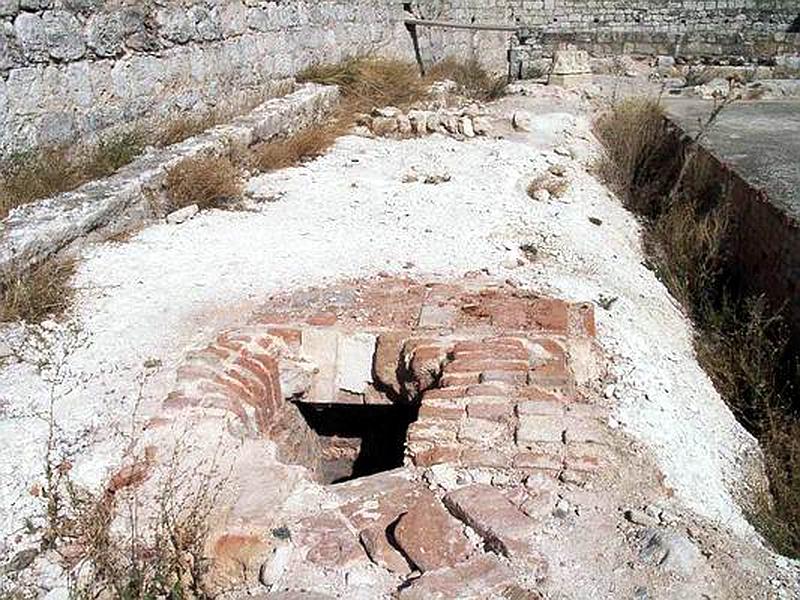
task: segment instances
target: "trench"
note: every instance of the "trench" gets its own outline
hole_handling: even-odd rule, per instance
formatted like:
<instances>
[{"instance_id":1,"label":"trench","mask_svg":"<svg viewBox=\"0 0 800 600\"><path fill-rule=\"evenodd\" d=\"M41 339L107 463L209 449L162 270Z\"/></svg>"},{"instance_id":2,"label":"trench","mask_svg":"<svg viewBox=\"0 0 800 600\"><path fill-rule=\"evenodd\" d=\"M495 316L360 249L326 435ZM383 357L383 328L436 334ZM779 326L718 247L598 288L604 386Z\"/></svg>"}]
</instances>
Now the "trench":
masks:
<instances>
[{"instance_id":1,"label":"trench","mask_svg":"<svg viewBox=\"0 0 800 600\"><path fill-rule=\"evenodd\" d=\"M322 483L330 484L343 482L397 468L403 465L406 437L409 425L416 420L418 407L409 405L318 404L297 403L300 413L307 424L317 437L321 449L319 479Z\"/></svg>"},{"instance_id":2,"label":"trench","mask_svg":"<svg viewBox=\"0 0 800 600\"><path fill-rule=\"evenodd\" d=\"M667 118L659 135L636 159L636 170L621 194L628 209L640 216L644 223L644 243L650 266L690 316L696 328L694 343L699 365L706 371L740 423L757 438L764 452L772 499L752 498L743 507L751 522L779 553L800 557L800 401L799 304L795 289L794 264L800 254L800 235L797 223L788 218L757 189ZM604 141L613 154L613 137Z\"/></svg>"}]
</instances>

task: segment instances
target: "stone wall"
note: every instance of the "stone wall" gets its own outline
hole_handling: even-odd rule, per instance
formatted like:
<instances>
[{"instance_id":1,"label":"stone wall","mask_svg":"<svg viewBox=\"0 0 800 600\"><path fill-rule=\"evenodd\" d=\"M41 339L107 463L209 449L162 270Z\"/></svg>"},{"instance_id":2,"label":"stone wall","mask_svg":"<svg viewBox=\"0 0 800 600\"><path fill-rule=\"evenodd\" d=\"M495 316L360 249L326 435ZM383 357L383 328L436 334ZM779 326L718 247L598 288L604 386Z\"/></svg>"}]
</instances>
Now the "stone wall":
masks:
<instances>
[{"instance_id":1,"label":"stone wall","mask_svg":"<svg viewBox=\"0 0 800 600\"><path fill-rule=\"evenodd\" d=\"M425 27L418 28L420 50L424 62L435 61L448 54L480 57L483 62L498 69L508 64L509 53L513 62L546 54L559 43L569 43L600 55L639 52L650 54L675 54L712 56L751 55L763 56L800 50L800 40L788 32L794 30L800 17L800 4L795 0L640 0L497 0L491 3L480 0L419 0L411 5L418 17L465 23L511 25L521 28L523 42L518 44L511 32L453 30Z\"/></svg>"},{"instance_id":2,"label":"stone wall","mask_svg":"<svg viewBox=\"0 0 800 600\"><path fill-rule=\"evenodd\" d=\"M402 24L402 5L392 0L176 0L161 2L150 0L0 0L0 157L35 146L68 143L125 123L162 118L178 113L218 108L247 96L263 99L270 96L269 80L293 75L311 62L337 59L348 53L377 52L412 57L410 40Z\"/></svg>"}]
</instances>

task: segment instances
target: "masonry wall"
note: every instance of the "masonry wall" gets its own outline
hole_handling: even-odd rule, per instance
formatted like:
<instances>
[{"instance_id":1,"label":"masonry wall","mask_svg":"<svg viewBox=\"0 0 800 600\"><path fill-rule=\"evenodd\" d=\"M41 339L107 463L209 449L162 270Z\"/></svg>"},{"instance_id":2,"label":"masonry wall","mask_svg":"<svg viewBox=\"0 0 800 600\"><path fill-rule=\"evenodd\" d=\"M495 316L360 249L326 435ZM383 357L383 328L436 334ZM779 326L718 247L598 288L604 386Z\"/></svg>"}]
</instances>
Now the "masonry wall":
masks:
<instances>
[{"instance_id":1,"label":"masonry wall","mask_svg":"<svg viewBox=\"0 0 800 600\"><path fill-rule=\"evenodd\" d=\"M391 0L172 0L156 4L151 0L0 0L0 157L35 146L68 143L138 120L152 121L178 113L221 107L245 96L271 95L270 81L292 75L314 61L336 61L344 55L366 52L385 53L413 58L410 39L402 23L402 4Z\"/></svg>"},{"instance_id":2,"label":"masonry wall","mask_svg":"<svg viewBox=\"0 0 800 600\"><path fill-rule=\"evenodd\" d=\"M459 31L419 27L421 55L427 63L453 53L478 56L486 63L498 69L505 65L510 51L518 55L520 48L526 60L548 53L560 43L569 43L600 55L638 52L650 54L681 54L693 57L763 56L800 51L800 41L790 33L800 28L800 2L796 0L435 0L417 0L412 8L418 17L466 23L512 25L522 28L523 42L518 44L512 32Z\"/></svg>"}]
</instances>

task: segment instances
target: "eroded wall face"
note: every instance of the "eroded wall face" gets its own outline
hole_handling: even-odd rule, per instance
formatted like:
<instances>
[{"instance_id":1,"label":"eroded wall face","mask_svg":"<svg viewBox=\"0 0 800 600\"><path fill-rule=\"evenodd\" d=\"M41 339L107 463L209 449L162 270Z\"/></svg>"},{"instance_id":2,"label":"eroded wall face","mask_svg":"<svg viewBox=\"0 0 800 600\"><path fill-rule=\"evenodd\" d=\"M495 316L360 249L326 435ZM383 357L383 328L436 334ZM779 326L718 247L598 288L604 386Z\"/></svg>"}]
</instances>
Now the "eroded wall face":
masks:
<instances>
[{"instance_id":1,"label":"eroded wall face","mask_svg":"<svg viewBox=\"0 0 800 600\"><path fill-rule=\"evenodd\" d=\"M348 54L380 52L413 58L410 41L402 23L402 5L390 0L209 0L172 0L159 6L149 0L0 0L0 157L35 146L69 143L126 123L206 110L270 92L268 81L289 76L315 61L334 61Z\"/></svg>"}]
</instances>

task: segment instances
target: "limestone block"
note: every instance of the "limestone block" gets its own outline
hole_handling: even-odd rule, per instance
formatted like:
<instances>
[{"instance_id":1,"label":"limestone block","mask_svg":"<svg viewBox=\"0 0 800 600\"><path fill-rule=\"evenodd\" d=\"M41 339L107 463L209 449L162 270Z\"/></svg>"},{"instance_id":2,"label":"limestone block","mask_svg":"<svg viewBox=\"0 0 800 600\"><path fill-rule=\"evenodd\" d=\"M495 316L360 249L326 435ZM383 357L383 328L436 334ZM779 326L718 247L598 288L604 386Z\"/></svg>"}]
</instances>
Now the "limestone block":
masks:
<instances>
[{"instance_id":1,"label":"limestone block","mask_svg":"<svg viewBox=\"0 0 800 600\"><path fill-rule=\"evenodd\" d=\"M38 15L27 13L20 13L14 21L14 29L16 37L26 58L33 62L42 62L48 59L47 38L45 27L43 21Z\"/></svg>"},{"instance_id":2,"label":"limestone block","mask_svg":"<svg viewBox=\"0 0 800 600\"><path fill-rule=\"evenodd\" d=\"M194 38L198 41L214 41L222 38L222 28L220 22L221 20L216 12L211 12L204 7L195 5L189 8L187 12L187 18L194 23Z\"/></svg>"},{"instance_id":3,"label":"limestone block","mask_svg":"<svg viewBox=\"0 0 800 600\"><path fill-rule=\"evenodd\" d=\"M120 53L122 49L123 31L123 23L118 13L101 13L91 18L88 27L88 45L98 56L105 57L109 57L114 56Z\"/></svg>"},{"instance_id":4,"label":"limestone block","mask_svg":"<svg viewBox=\"0 0 800 600\"><path fill-rule=\"evenodd\" d=\"M80 59L84 54L86 49L82 34L81 24L72 13L61 10L46 11L42 17L50 56L55 59L67 61Z\"/></svg>"},{"instance_id":5,"label":"limestone block","mask_svg":"<svg viewBox=\"0 0 800 600\"><path fill-rule=\"evenodd\" d=\"M5 31L0 27L0 71L7 70L19 65L22 60L20 49L14 38L13 27L9 25L10 31Z\"/></svg>"},{"instance_id":6,"label":"limestone block","mask_svg":"<svg viewBox=\"0 0 800 600\"><path fill-rule=\"evenodd\" d=\"M24 10L32 11L41 10L49 8L52 4L52 0L20 0L19 7Z\"/></svg>"},{"instance_id":7,"label":"limestone block","mask_svg":"<svg viewBox=\"0 0 800 600\"><path fill-rule=\"evenodd\" d=\"M19 10L19 0L0 0L0 16L4 17L11 16L15 16Z\"/></svg>"},{"instance_id":8,"label":"limestone block","mask_svg":"<svg viewBox=\"0 0 800 600\"><path fill-rule=\"evenodd\" d=\"M581 50L559 50L554 53L554 60L548 83L552 85L568 86L583 82L590 78L591 74L591 67L588 52Z\"/></svg>"},{"instance_id":9,"label":"limestone block","mask_svg":"<svg viewBox=\"0 0 800 600\"><path fill-rule=\"evenodd\" d=\"M376 344L376 336L368 333L358 333L353 335L341 336L338 341L337 360L337 375L336 379L338 389L358 394L364 394L372 379L372 367Z\"/></svg>"},{"instance_id":10,"label":"limestone block","mask_svg":"<svg viewBox=\"0 0 800 600\"><path fill-rule=\"evenodd\" d=\"M222 32L224 37L228 37L240 35L246 31L247 27L247 9L239 0L234 0L225 4L220 11L220 19L222 26Z\"/></svg>"}]
</instances>

